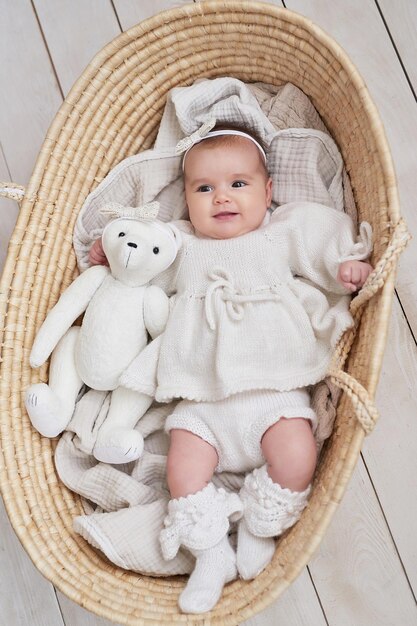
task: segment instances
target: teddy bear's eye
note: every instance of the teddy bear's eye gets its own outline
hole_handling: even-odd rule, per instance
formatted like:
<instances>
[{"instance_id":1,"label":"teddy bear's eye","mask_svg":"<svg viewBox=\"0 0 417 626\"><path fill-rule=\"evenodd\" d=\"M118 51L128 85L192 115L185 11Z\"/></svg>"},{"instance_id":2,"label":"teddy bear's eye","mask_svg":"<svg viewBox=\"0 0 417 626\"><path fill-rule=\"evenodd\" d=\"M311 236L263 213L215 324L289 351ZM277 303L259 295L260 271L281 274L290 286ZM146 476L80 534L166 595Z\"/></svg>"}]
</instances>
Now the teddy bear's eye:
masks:
<instances>
[{"instance_id":1,"label":"teddy bear's eye","mask_svg":"<svg viewBox=\"0 0 417 626\"><path fill-rule=\"evenodd\" d=\"M120 232L118 236L120 237L124 237L125 235L125 233L124 232Z\"/></svg>"},{"instance_id":2,"label":"teddy bear's eye","mask_svg":"<svg viewBox=\"0 0 417 626\"><path fill-rule=\"evenodd\" d=\"M153 253L156 254L160 253L159 252L159 247L154 247L153 249Z\"/></svg>"}]
</instances>

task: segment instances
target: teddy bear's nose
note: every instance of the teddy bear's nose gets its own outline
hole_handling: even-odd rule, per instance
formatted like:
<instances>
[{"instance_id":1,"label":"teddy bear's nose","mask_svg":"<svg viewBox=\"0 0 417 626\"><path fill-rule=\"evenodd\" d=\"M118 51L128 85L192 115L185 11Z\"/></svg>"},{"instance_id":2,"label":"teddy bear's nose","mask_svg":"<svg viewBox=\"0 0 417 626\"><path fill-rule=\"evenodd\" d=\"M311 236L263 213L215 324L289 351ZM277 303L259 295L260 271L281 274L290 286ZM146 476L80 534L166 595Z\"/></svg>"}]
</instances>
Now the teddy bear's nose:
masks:
<instances>
[{"instance_id":1,"label":"teddy bear's nose","mask_svg":"<svg viewBox=\"0 0 417 626\"><path fill-rule=\"evenodd\" d=\"M127 245L133 248L137 248L137 244L132 242L128 242Z\"/></svg>"}]
</instances>

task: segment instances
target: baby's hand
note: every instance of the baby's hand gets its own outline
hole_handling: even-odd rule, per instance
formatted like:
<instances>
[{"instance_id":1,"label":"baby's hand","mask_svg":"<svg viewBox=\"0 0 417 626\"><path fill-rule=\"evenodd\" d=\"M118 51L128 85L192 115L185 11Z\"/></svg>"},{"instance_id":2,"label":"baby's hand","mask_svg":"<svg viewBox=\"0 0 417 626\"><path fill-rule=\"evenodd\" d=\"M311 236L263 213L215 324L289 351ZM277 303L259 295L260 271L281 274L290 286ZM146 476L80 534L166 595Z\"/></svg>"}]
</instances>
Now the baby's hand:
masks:
<instances>
[{"instance_id":1,"label":"baby's hand","mask_svg":"<svg viewBox=\"0 0 417 626\"><path fill-rule=\"evenodd\" d=\"M362 261L352 260L354 261L346 261L340 264L337 279L345 288L353 292L362 287L370 273L372 272L373 268L370 264Z\"/></svg>"},{"instance_id":2,"label":"baby's hand","mask_svg":"<svg viewBox=\"0 0 417 626\"><path fill-rule=\"evenodd\" d=\"M101 238L99 239L95 240L89 252L89 260L92 265L104 265L108 266L109 264L106 256L103 250Z\"/></svg>"}]
</instances>

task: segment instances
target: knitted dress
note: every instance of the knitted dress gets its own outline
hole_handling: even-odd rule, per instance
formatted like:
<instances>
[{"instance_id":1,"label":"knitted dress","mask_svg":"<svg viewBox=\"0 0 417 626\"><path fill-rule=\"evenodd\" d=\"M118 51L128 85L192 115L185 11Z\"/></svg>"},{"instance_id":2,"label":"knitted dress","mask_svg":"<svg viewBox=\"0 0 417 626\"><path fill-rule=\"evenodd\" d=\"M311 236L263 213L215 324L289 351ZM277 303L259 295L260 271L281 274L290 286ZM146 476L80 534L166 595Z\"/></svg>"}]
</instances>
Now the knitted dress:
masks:
<instances>
[{"instance_id":1,"label":"knitted dress","mask_svg":"<svg viewBox=\"0 0 417 626\"><path fill-rule=\"evenodd\" d=\"M165 332L149 344L132 363L123 376L122 383L166 403L176 397L199 401L219 400L243 391L262 389L285 391L313 384L323 379L326 374L333 349L343 331L353 323L348 309L350 293L335 280L341 261L367 258L371 250L371 227L365 223L361 225L359 238L351 219L345 214L323 205L303 202L282 205L257 229L239 237L219 240L196 236L191 223L183 221L176 223L182 232L183 243L176 260L159 283L171 294L171 311Z\"/></svg>"}]
</instances>

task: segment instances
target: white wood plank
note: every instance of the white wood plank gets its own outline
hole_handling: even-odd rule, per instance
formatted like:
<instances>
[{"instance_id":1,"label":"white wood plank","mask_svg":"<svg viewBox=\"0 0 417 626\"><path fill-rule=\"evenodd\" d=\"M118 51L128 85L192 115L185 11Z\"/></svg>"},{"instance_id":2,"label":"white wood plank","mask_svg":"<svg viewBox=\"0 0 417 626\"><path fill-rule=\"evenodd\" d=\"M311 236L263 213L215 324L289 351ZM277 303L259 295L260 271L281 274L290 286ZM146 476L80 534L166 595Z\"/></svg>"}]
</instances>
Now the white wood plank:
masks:
<instances>
[{"instance_id":1,"label":"white wood plank","mask_svg":"<svg viewBox=\"0 0 417 626\"><path fill-rule=\"evenodd\" d=\"M416 470L417 447L417 386L417 350L397 300L395 300L387 346L382 368L380 382L376 397L377 405L380 409L380 420L371 436L367 438L363 449L365 460L406 571L416 596L417 594L417 474Z\"/></svg>"},{"instance_id":2,"label":"white wood plank","mask_svg":"<svg viewBox=\"0 0 417 626\"><path fill-rule=\"evenodd\" d=\"M130 28L140 22L164 10L173 8L184 4L188 4L191 0L143 0L139 2L136 0L114 0L114 5L121 24L124 31Z\"/></svg>"},{"instance_id":3,"label":"white wood plank","mask_svg":"<svg viewBox=\"0 0 417 626\"><path fill-rule=\"evenodd\" d=\"M34 4L57 75L65 96L71 87L97 52L121 32L110 0L59 0L35 0Z\"/></svg>"},{"instance_id":4,"label":"white wood plank","mask_svg":"<svg viewBox=\"0 0 417 626\"><path fill-rule=\"evenodd\" d=\"M363 463L359 462L345 495L320 546L318 553L310 563L310 570L328 621L330 626L396 626L417 624L417 608L382 515Z\"/></svg>"},{"instance_id":5,"label":"white wood plank","mask_svg":"<svg viewBox=\"0 0 417 626\"><path fill-rule=\"evenodd\" d=\"M53 586L38 572L21 545L14 532L7 517L1 497L0 499L0 624L10 626L20 625L25 626L64 626Z\"/></svg>"},{"instance_id":6,"label":"white wood plank","mask_svg":"<svg viewBox=\"0 0 417 626\"><path fill-rule=\"evenodd\" d=\"M417 212L415 208L415 174L417 163L417 154L415 146L417 135L417 106L415 100L400 64L374 0L350 0L348 4L341 1L321 0L286 0L287 8L297 11L311 19L333 37L345 50L365 80L383 121L393 157L397 174L402 212L412 233L417 233ZM408 319L417 337L417 275L415 271L417 264L417 245L415 239L402 256L397 281L397 288ZM393 10L397 4L392 2Z\"/></svg>"},{"instance_id":7,"label":"white wood plank","mask_svg":"<svg viewBox=\"0 0 417 626\"><path fill-rule=\"evenodd\" d=\"M13 181L25 185L28 181L41 145L49 125L62 101L61 96L37 22L29 0L22 0L15 2L1 1L0 40L0 85L0 140Z\"/></svg>"},{"instance_id":8,"label":"white wood plank","mask_svg":"<svg viewBox=\"0 0 417 626\"><path fill-rule=\"evenodd\" d=\"M241 624L241 626L268 626L281 624L287 626L326 626L326 621L321 608L307 569L305 568L300 575L276 602L260 613Z\"/></svg>"},{"instance_id":9,"label":"white wood plank","mask_svg":"<svg viewBox=\"0 0 417 626\"><path fill-rule=\"evenodd\" d=\"M18 203L9 199L0 196L0 275L3 270L5 258L6 258L8 243L16 221L19 208ZM0 180L5 182L10 180L10 175L0 144Z\"/></svg>"},{"instance_id":10,"label":"white wood plank","mask_svg":"<svg viewBox=\"0 0 417 626\"><path fill-rule=\"evenodd\" d=\"M88 611L66 597L63 593L57 592L58 599L62 612L66 626L119 626L119 625L106 619L100 617Z\"/></svg>"},{"instance_id":11,"label":"white wood plank","mask_svg":"<svg viewBox=\"0 0 417 626\"><path fill-rule=\"evenodd\" d=\"M417 56L417 3L413 0L397 0L393 3L392 0L378 0L379 6L383 14L383 16L405 68L409 78L413 85L415 91L417 91L417 66L416 62Z\"/></svg>"}]
</instances>

